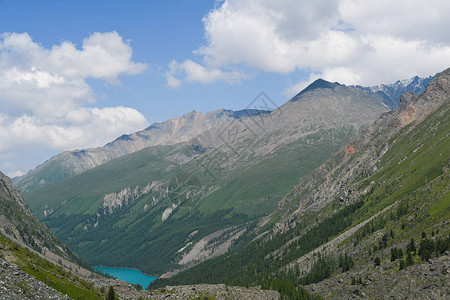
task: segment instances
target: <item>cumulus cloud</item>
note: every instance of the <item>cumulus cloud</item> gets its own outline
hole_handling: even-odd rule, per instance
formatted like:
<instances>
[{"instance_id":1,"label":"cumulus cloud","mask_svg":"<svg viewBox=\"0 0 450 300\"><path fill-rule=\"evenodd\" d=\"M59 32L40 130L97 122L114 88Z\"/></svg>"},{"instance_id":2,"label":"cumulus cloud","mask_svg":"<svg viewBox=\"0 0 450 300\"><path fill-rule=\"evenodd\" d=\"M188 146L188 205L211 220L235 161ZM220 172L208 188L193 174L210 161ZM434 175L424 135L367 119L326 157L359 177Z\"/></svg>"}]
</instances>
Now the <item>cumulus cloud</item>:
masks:
<instances>
[{"instance_id":1,"label":"cumulus cloud","mask_svg":"<svg viewBox=\"0 0 450 300\"><path fill-rule=\"evenodd\" d=\"M27 33L5 33L0 35L0 141L0 158L11 157L7 162L2 161L2 167L9 168L11 174L19 174L26 170L13 170L14 166L12 162L17 157L8 153L21 151L25 148L33 148L58 150L99 146L124 133L138 130L148 125L144 116L135 109L123 107L92 108L96 96L86 80L92 78L103 80L111 84L120 84L119 76L126 74L133 75L145 70L147 65L132 61L132 49L116 31L106 33L95 33L84 39L81 48L77 49L73 43L65 41L48 49L33 41Z\"/></svg>"},{"instance_id":2,"label":"cumulus cloud","mask_svg":"<svg viewBox=\"0 0 450 300\"><path fill-rule=\"evenodd\" d=\"M186 60L182 63L178 63L177 61L172 61L169 65L169 69L165 74L167 82L167 86L171 88L179 88L181 85L181 80L176 78L178 76L182 76L186 82L196 82L206 84L218 81L225 81L229 83L237 83L246 78L251 76L242 71L226 71L217 68L209 69L191 60Z\"/></svg>"},{"instance_id":3,"label":"cumulus cloud","mask_svg":"<svg viewBox=\"0 0 450 300\"><path fill-rule=\"evenodd\" d=\"M58 149L72 149L82 147L92 147L100 145L110 141L123 132L130 132L141 128L147 124L144 116L135 109L120 106L118 107L94 108L79 108L70 112L63 118L57 122L50 122L35 116L23 115L19 117L7 117L4 115L0 115L0 140L2 140L0 147L0 151L17 147L26 147L30 145L39 145L39 147L44 147Z\"/></svg>"},{"instance_id":4,"label":"cumulus cloud","mask_svg":"<svg viewBox=\"0 0 450 300\"><path fill-rule=\"evenodd\" d=\"M315 74L328 80L351 84L362 84L367 85L385 83L417 75L428 76L444 69L450 64L450 21L446 12L450 11L450 2L442 0L421 1L417 0L401 0L397 1L329 0L312 1L284 0L277 1L225 0L219 4L203 18L206 40L206 44L193 52L201 57L201 65L210 70L220 70L230 67L285 74L300 71ZM189 79L186 73L174 76L172 72L172 79L179 85L183 80L209 83L194 76ZM309 81L308 76L300 82L292 85L286 90L286 94L292 94L292 88L306 85Z\"/></svg>"}]
</instances>

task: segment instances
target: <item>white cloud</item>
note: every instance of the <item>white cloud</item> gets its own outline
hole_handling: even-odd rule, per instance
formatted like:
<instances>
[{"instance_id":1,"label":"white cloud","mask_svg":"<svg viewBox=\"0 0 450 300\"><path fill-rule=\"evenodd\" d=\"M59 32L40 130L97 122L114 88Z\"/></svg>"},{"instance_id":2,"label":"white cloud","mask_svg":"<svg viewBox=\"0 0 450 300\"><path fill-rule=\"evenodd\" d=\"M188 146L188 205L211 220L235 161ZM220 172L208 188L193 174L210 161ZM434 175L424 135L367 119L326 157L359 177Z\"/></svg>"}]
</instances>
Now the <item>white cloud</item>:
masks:
<instances>
[{"instance_id":1,"label":"white cloud","mask_svg":"<svg viewBox=\"0 0 450 300\"><path fill-rule=\"evenodd\" d=\"M341 0L339 3L339 11L342 19L351 24L359 33L387 36L391 36L397 38L411 40L425 40L439 44L440 43L448 44L450 37L448 12L450 11L450 2L446 0L431 0L427 1L417 0L379 0L375 1L353 0Z\"/></svg>"},{"instance_id":2,"label":"white cloud","mask_svg":"<svg viewBox=\"0 0 450 300\"><path fill-rule=\"evenodd\" d=\"M0 147L0 151L11 149L18 147L26 147L34 145L52 149L71 149L83 147L92 147L104 144L118 137L117 136L126 132L132 132L147 125L147 121L143 115L135 109L118 106L120 107L92 108L79 108L70 112L62 119L57 122L47 122L35 116L24 115L14 118L8 118L3 115L0 119L0 140L2 140Z\"/></svg>"},{"instance_id":3,"label":"white cloud","mask_svg":"<svg viewBox=\"0 0 450 300\"><path fill-rule=\"evenodd\" d=\"M241 71L224 71L220 69L209 69L191 60L185 60L182 64L175 61L172 61L169 65L169 69L165 74L167 82L167 86L171 88L179 88L181 85L181 80L176 77L181 76L185 81L190 82L196 82L204 84L212 83L218 81L225 81L229 83L237 83L246 78L251 76Z\"/></svg>"},{"instance_id":4,"label":"white cloud","mask_svg":"<svg viewBox=\"0 0 450 300\"><path fill-rule=\"evenodd\" d=\"M26 170L20 161L20 156L9 154L23 152L23 149L41 149L35 151L56 151L97 146L101 145L124 133L132 132L143 128L149 124L144 116L135 109L124 107L91 108L84 105L95 103L95 95L86 80L90 78L100 79L113 84L120 83L119 77L124 74L135 75L145 70L146 65L132 61L132 49L128 43L124 42L117 32L95 33L84 39L80 50L72 42L65 41L48 49L33 41L27 33L5 33L0 35L0 141L0 158L10 157L9 161L2 161L0 166L9 169L12 174L18 174Z\"/></svg>"},{"instance_id":5,"label":"white cloud","mask_svg":"<svg viewBox=\"0 0 450 300\"><path fill-rule=\"evenodd\" d=\"M380 1L346 0L322 0L314 1L282 0L278 1L264 0L224 0L208 13L203 20L207 44L193 52L201 57L201 64L206 69L219 71L230 67L285 74L300 71L318 75L332 81L340 81L347 84L369 84L388 83L394 80L406 78L416 75L427 76L442 70L450 65L450 20L447 13L450 9L450 2L443 0L422 1L418 0ZM178 87L182 80L209 83L198 78L186 75L173 76L167 79L176 79ZM302 86L310 80L303 80L297 86ZM218 76L216 80L225 80ZM286 94L292 94L287 88Z\"/></svg>"}]
</instances>

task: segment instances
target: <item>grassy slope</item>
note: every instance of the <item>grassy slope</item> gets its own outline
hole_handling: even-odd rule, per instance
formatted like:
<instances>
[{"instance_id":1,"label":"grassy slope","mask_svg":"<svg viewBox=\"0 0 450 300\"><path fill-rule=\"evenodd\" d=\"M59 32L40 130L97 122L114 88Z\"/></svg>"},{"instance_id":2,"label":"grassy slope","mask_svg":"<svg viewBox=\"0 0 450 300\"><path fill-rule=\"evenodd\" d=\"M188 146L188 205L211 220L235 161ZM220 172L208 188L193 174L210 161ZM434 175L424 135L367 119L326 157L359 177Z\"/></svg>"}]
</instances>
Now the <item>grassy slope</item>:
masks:
<instances>
[{"instance_id":1,"label":"grassy slope","mask_svg":"<svg viewBox=\"0 0 450 300\"><path fill-rule=\"evenodd\" d=\"M372 191L367 197L366 203L363 208L364 214L362 218L369 216L395 202L403 199L408 201L414 198L414 195L417 190L443 174L448 169L450 161L450 123L448 115L449 105L449 100L425 120L411 130L410 128L413 124L404 128L388 142L390 149L383 157L378 167L380 171L359 183L359 188L362 189L372 181L376 183Z\"/></svg>"}]
</instances>

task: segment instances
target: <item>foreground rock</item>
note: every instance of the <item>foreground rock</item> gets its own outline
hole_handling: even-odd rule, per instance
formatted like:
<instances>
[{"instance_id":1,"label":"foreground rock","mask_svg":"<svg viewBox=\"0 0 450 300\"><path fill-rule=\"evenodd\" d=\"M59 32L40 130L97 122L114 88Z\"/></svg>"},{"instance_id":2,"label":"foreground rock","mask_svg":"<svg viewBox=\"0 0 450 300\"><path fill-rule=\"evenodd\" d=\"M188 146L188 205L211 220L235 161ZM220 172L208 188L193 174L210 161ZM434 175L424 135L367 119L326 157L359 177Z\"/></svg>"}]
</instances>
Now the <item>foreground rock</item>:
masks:
<instances>
[{"instance_id":1,"label":"foreground rock","mask_svg":"<svg viewBox=\"0 0 450 300\"><path fill-rule=\"evenodd\" d=\"M212 285L214 284L200 284L198 285L174 286L169 286L163 289L151 292L150 299L194 299L208 296L218 300L232 299L265 300L279 299L280 295L278 292L270 290L265 290L255 287L248 288L232 286L226 286L223 284Z\"/></svg>"},{"instance_id":2,"label":"foreground rock","mask_svg":"<svg viewBox=\"0 0 450 300\"><path fill-rule=\"evenodd\" d=\"M279 299L280 295L277 291L267 290L263 290L257 287L252 287L248 288L235 286L226 286L223 284L201 284L195 285L167 286L166 288L150 291L141 290L141 291L136 290L135 287L121 280L110 278L110 279L98 278L89 280L94 282L97 287L104 287L106 291L112 285L116 293L122 299L136 299L140 298L149 299L202 299L206 297L211 297L207 299L225 300L226 299L271 300Z\"/></svg>"},{"instance_id":3,"label":"foreground rock","mask_svg":"<svg viewBox=\"0 0 450 300\"><path fill-rule=\"evenodd\" d=\"M403 270L397 271L393 270L398 267L398 262L385 262L377 267L370 267L352 271L332 277L321 282L306 287L309 292L328 298L337 299L357 299L364 298L387 299L450 299L450 256L446 255L427 262L411 266ZM352 277L356 279L361 278L362 284L352 284Z\"/></svg>"},{"instance_id":4,"label":"foreground rock","mask_svg":"<svg viewBox=\"0 0 450 300\"><path fill-rule=\"evenodd\" d=\"M6 260L0 259L0 299L70 299L70 298L60 293L42 282L37 280L21 270L14 264L7 262Z\"/></svg>"}]
</instances>

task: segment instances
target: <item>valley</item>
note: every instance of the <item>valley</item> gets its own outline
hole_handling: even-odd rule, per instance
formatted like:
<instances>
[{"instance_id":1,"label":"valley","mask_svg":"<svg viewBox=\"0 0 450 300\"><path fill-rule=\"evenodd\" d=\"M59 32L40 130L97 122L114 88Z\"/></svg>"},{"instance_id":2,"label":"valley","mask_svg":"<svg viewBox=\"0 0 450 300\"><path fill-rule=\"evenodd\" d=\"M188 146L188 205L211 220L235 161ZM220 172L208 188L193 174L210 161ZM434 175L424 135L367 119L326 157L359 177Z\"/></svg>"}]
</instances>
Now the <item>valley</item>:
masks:
<instances>
[{"instance_id":1,"label":"valley","mask_svg":"<svg viewBox=\"0 0 450 300\"><path fill-rule=\"evenodd\" d=\"M62 277L69 277L68 269L76 271L80 278L71 278L68 283L54 283L42 279L45 283L58 288L78 282L86 287L70 293L87 293L82 298L103 297L108 286L114 285L116 292L124 297L158 299L168 292L178 299L199 295L233 296L237 291L265 299L284 297L291 299L342 298L387 295L396 297L407 292L405 285L412 280L417 283L408 290L418 297L428 297L427 286L433 284L433 298L447 295L449 231L448 223L449 207L449 106L450 72L449 68L432 79L423 94L404 93L397 109L393 111L378 97L361 88L318 80L283 105L272 111L253 110L244 117L241 113L188 114L179 120L208 117L208 128L197 130L186 122L177 129L184 133L183 125L198 134L182 141L164 142L134 150L72 175L59 177L53 182L24 192L24 200L5 178L4 196L13 195L14 202L4 208L4 214L23 215L21 222L3 217L5 228L1 233L14 242L33 249L37 256L61 266ZM113 267L102 271L125 270L125 279L139 287L95 274L87 264ZM4 240L6 258L26 272L30 268L11 249L20 249ZM155 276L144 284L132 281L137 268ZM444 276L433 283L423 275L437 270ZM382 292L379 287L392 279L397 283L394 289ZM424 257L424 243L431 243L433 248ZM223 114L239 117L222 121ZM125 140L130 145L132 138L121 138L113 143ZM59 243L46 226L68 247ZM399 249L401 256L388 258ZM407 247L414 240L415 251ZM149 284L149 291L139 290ZM24 227L23 219L32 224ZM36 222L35 216L47 226Z\"/></svg>"},{"instance_id":2,"label":"valley","mask_svg":"<svg viewBox=\"0 0 450 300\"><path fill-rule=\"evenodd\" d=\"M208 258L216 256L215 252L223 253L231 242L224 233L234 227L235 234L244 232L261 217L269 214L288 191L301 177L319 166L335 151L355 136L382 113L389 110L381 101L359 90L333 83L322 89L322 82L318 82L273 112L246 118L201 134L187 142L161 146L153 146L108 162L73 177L23 194L26 200L38 218L43 221L55 232L56 236L73 249L86 261L95 265L122 266L139 268L148 273L160 275L174 269L187 267L185 257L197 243L207 236L215 233L221 242L209 250ZM192 265L204 259L199 258L189 260ZM147 253L154 253L150 258L142 259ZM236 136L227 135L231 127Z\"/></svg>"}]
</instances>

